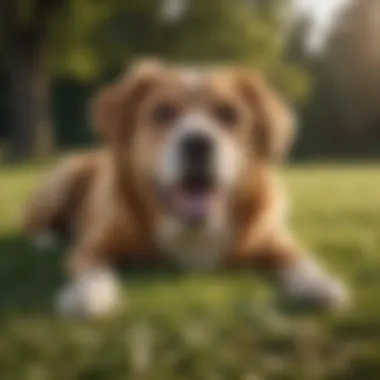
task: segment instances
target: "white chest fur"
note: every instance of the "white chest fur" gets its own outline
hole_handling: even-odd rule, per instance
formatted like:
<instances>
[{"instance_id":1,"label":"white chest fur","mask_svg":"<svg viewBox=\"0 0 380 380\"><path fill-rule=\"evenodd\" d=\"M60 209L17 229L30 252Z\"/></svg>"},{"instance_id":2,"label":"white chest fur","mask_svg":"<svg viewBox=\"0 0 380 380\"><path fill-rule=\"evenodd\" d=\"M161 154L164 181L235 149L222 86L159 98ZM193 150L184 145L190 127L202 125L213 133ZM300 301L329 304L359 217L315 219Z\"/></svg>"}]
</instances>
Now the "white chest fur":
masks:
<instances>
[{"instance_id":1,"label":"white chest fur","mask_svg":"<svg viewBox=\"0 0 380 380\"><path fill-rule=\"evenodd\" d=\"M190 228L176 219L170 217L166 217L157 229L157 240L158 244L165 254L177 264L187 269L194 270L203 270L210 269L219 265L222 261L231 239L232 231L231 227L223 217L213 223L199 228Z\"/></svg>"}]
</instances>

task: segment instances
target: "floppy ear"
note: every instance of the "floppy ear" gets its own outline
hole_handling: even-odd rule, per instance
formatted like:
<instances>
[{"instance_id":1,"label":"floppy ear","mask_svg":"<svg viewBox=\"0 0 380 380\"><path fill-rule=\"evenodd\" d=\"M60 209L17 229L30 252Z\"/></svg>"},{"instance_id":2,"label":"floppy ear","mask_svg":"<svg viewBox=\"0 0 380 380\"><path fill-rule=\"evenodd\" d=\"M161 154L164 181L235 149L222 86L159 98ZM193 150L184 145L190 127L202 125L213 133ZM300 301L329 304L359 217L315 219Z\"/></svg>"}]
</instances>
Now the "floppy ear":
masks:
<instances>
[{"instance_id":1,"label":"floppy ear","mask_svg":"<svg viewBox=\"0 0 380 380\"><path fill-rule=\"evenodd\" d=\"M282 159L286 156L290 149L295 135L295 119L290 107L276 92L275 90L271 89L260 74L253 72L242 72L239 76L244 95L252 110L254 121L253 130L254 135L253 137L256 149L262 158L272 161L277 161Z\"/></svg>"},{"instance_id":2,"label":"floppy ear","mask_svg":"<svg viewBox=\"0 0 380 380\"><path fill-rule=\"evenodd\" d=\"M91 113L93 125L97 134L109 142L116 141L123 141L132 134L138 107L141 102L158 78L158 73L163 69L159 62L148 60L144 60L134 65L131 70L117 78L115 82L105 86L99 92L94 98L91 104Z\"/></svg>"}]
</instances>

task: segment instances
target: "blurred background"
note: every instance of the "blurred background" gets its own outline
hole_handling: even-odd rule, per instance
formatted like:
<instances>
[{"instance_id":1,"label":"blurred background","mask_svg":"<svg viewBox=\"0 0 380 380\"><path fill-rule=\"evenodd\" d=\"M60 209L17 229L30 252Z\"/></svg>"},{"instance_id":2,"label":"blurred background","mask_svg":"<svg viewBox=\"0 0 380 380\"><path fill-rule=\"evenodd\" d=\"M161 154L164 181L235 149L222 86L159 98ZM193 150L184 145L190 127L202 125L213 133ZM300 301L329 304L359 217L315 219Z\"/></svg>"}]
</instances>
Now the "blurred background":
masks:
<instances>
[{"instance_id":1,"label":"blurred background","mask_svg":"<svg viewBox=\"0 0 380 380\"><path fill-rule=\"evenodd\" d=\"M380 380L380 68L380 0L0 0L0 380L365 380ZM354 299L352 310L342 314L299 313L286 307L267 283L251 273L183 274L163 272L126 274L125 312L113 320L92 324L81 321L62 321L54 312L54 298L64 282L62 264L66 248L64 243L42 255L20 232L20 217L26 200L47 170L63 153L93 144L87 113L87 101L103 83L112 79L135 59L143 56L158 56L175 61L196 62L225 62L245 65L261 70L292 103L298 114L299 137L290 162L281 172L292 202L291 223L296 235L316 254L332 273L346 281Z\"/></svg>"},{"instance_id":2,"label":"blurred background","mask_svg":"<svg viewBox=\"0 0 380 380\"><path fill-rule=\"evenodd\" d=\"M274 84L288 96L298 111L300 136L293 156L299 159L328 158L366 158L380 155L380 70L380 47L378 40L380 29L380 4L378 0L204 0L200 1L188 0L1 0L0 11L0 143L3 158L23 159L35 156L48 155L63 149L86 145L92 140L87 123L86 104L94 89L111 78L138 56L156 56L188 62L207 61L239 63L258 68L267 74Z\"/></svg>"}]
</instances>

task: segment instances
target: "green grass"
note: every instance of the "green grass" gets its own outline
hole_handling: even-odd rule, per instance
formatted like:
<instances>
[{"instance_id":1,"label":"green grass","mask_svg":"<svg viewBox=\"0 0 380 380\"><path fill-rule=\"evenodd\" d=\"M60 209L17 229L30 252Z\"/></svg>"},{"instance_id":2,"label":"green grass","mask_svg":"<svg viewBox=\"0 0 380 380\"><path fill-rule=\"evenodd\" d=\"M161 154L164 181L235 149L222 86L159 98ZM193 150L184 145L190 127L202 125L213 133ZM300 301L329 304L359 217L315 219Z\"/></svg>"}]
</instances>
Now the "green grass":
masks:
<instances>
[{"instance_id":1,"label":"green grass","mask_svg":"<svg viewBox=\"0 0 380 380\"><path fill-rule=\"evenodd\" d=\"M126 276L126 309L119 317L95 323L61 320L53 312L53 298L63 280L61 271L62 249L45 254L35 251L20 235L18 229L19 215L27 194L36 184L45 166L3 167L0 173L0 380L99 380L144 379L161 380L286 379L290 380L345 379L380 380L380 166L337 167L303 166L286 169L284 175L292 201L292 223L297 234L338 275L343 277L352 289L355 303L351 311L343 315L298 314L279 307L275 292L253 274L177 275L173 273L131 274Z\"/></svg>"}]
</instances>

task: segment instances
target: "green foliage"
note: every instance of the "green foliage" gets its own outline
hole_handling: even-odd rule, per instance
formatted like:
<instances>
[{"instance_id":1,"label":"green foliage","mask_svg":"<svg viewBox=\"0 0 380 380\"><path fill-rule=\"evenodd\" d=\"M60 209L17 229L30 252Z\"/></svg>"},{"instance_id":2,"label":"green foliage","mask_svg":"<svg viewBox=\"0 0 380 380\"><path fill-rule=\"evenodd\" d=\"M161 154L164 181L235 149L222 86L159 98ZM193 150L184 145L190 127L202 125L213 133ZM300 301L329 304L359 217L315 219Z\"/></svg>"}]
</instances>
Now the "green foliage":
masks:
<instances>
[{"instance_id":1,"label":"green foliage","mask_svg":"<svg viewBox=\"0 0 380 380\"><path fill-rule=\"evenodd\" d=\"M59 146L78 145L89 140L86 119L86 105L90 90L105 78L111 77L140 56L156 56L171 60L195 63L224 63L243 64L260 70L293 101L304 101L308 95L309 79L303 68L286 59L286 45L282 13L288 2L277 0L249 2L245 1L215 0L189 1L183 15L178 20L168 20L162 17L162 0L109 0L105 1L91 0L6 0L0 10L1 46L0 59L4 64L7 76L14 66L14 51L24 51L26 57L42 55L41 60L46 68L46 76L52 76L53 112ZM2 120L10 120L5 115Z\"/></svg>"},{"instance_id":2,"label":"green foliage","mask_svg":"<svg viewBox=\"0 0 380 380\"><path fill-rule=\"evenodd\" d=\"M380 279L378 275L380 240L379 166L335 167L296 167L285 170L284 176L293 199L294 209L292 221L297 233L312 250L316 251L334 273L341 275L347 280L354 294L354 305L351 311L340 316L322 315L294 315L279 308L273 301L274 295L259 277L249 274L181 275L170 273L127 273L126 278L126 310L120 317L96 323L62 320L52 314L52 300L63 281L61 271L62 249L41 256L19 234L18 217L26 197L39 180L46 167L29 165L24 167L3 167L0 171L0 207L2 211L0 221L0 310L0 378L10 380L103 380L114 379L195 380L239 380L243 379L290 380L374 380L380 379L380 310L378 302Z\"/></svg>"},{"instance_id":3,"label":"green foliage","mask_svg":"<svg viewBox=\"0 0 380 380\"><path fill-rule=\"evenodd\" d=\"M113 9L113 5L114 1L107 1L107 2L88 0L77 1L73 0L66 0L66 4L56 16L52 28L52 33L50 37L51 43L51 50L50 54L53 71L59 76L75 78L81 81L94 81L100 74L103 69L106 61L108 65L108 58L97 54L98 51L94 35L99 28L108 20Z\"/></svg>"},{"instance_id":4,"label":"green foliage","mask_svg":"<svg viewBox=\"0 0 380 380\"><path fill-rule=\"evenodd\" d=\"M272 78L294 99L305 96L307 87L307 78L299 68L283 59L286 47L280 10L284 5L277 1L259 2L253 7L242 1L216 0L194 1L190 2L185 13L177 20L169 22L162 17L160 11L160 2L151 0L135 1L114 1L104 2L85 0L78 2L70 0L65 12L55 27L57 41L53 55L56 68L61 72L84 79L92 79L110 71L116 71L135 58L142 56L158 56L172 60L196 62L230 62L251 65L265 72Z\"/></svg>"}]
</instances>

